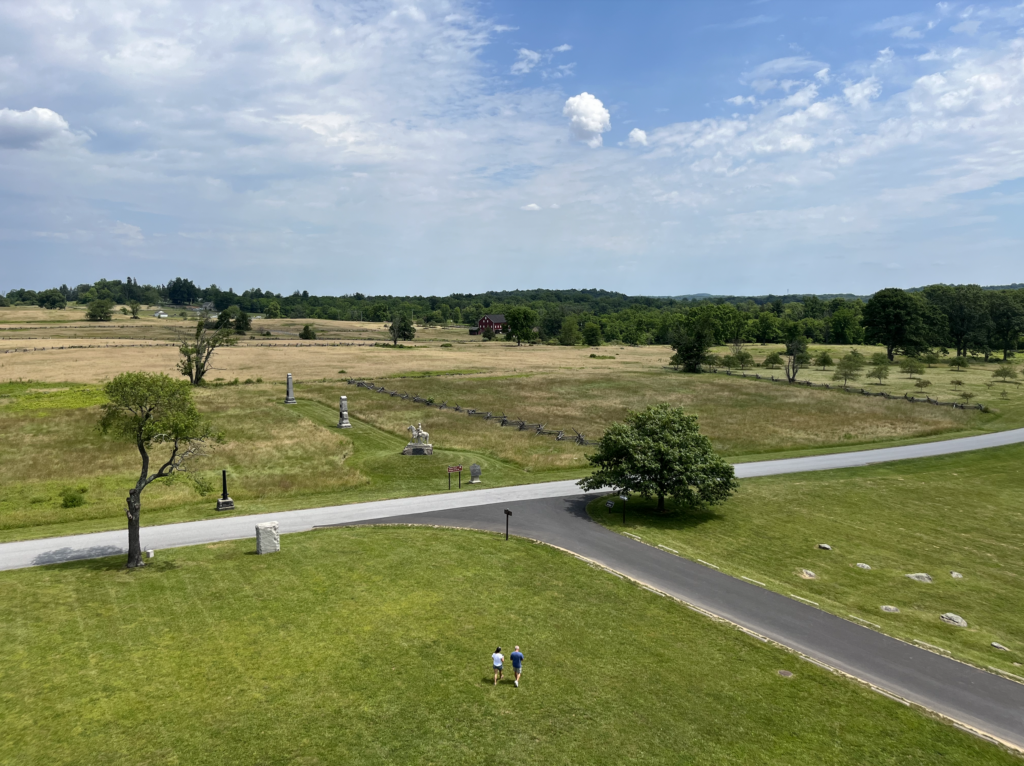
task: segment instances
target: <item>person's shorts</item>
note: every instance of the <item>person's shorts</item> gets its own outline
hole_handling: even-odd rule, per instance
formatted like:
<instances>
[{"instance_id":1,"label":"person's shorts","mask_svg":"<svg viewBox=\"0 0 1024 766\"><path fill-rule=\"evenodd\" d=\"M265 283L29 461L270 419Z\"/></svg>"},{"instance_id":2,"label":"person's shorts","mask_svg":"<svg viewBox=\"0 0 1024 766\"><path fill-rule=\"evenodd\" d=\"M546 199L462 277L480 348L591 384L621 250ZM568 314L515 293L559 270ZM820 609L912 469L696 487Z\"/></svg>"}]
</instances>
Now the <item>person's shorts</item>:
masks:
<instances>
[{"instance_id":1,"label":"person's shorts","mask_svg":"<svg viewBox=\"0 0 1024 766\"><path fill-rule=\"evenodd\" d=\"M499 665L494 665L493 668L496 671L501 671L503 670L503 666Z\"/></svg>"},{"instance_id":2,"label":"person's shorts","mask_svg":"<svg viewBox=\"0 0 1024 766\"><path fill-rule=\"evenodd\" d=\"M522 672L522 666L518 666L518 667L513 665L513 670L515 674L521 674Z\"/></svg>"}]
</instances>

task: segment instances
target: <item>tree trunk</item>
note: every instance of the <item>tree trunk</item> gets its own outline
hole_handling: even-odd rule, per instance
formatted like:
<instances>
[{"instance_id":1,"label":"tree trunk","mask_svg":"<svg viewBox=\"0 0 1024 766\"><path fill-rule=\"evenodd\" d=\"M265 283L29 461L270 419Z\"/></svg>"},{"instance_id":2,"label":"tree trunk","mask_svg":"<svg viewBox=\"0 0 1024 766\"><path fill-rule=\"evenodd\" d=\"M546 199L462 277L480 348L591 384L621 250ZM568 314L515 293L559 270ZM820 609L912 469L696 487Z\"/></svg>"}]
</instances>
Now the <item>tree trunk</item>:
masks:
<instances>
[{"instance_id":1,"label":"tree trunk","mask_svg":"<svg viewBox=\"0 0 1024 766\"><path fill-rule=\"evenodd\" d=\"M657 510L663 513L665 510L665 496L662 494L658 494L658 503Z\"/></svg>"},{"instance_id":2,"label":"tree trunk","mask_svg":"<svg viewBox=\"0 0 1024 766\"><path fill-rule=\"evenodd\" d=\"M129 493L127 500L127 508L129 548L126 568L135 568L144 566L140 538L141 489L133 488Z\"/></svg>"}]
</instances>

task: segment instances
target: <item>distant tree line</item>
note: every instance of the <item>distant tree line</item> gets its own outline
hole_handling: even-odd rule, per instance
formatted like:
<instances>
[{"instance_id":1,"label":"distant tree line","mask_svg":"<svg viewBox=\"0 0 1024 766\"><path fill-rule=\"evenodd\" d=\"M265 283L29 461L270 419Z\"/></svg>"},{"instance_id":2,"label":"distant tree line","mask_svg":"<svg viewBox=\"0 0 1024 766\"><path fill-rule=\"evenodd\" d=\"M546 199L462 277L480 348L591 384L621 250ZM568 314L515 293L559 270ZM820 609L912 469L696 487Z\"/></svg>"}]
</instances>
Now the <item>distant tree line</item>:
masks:
<instances>
[{"instance_id":1,"label":"distant tree line","mask_svg":"<svg viewBox=\"0 0 1024 766\"><path fill-rule=\"evenodd\" d=\"M884 345L888 356L921 354L925 349L942 348L956 356L1001 354L1005 359L1018 348L1024 327L1024 286L1015 284L992 289L974 285L935 285L907 290L889 287L869 297L808 295L739 297L643 297L596 289L495 291L476 294L455 293L448 296L369 296L358 293L340 296L318 296L296 291L289 295L253 288L239 294L213 284L204 288L181 276L161 285L143 285L131 277L124 280L103 280L70 288L66 285L42 291L12 290L0 299L0 304L40 306L58 310L73 302L90 306L95 319L109 318L110 307L123 304L135 316L140 305L209 306L248 331L250 317L370 321L393 325L403 317L420 325L475 324L484 314L505 314L510 340L595 345L606 342L634 345L662 344L674 346L679 366L693 370L713 345L752 343L785 343L791 363L799 366L807 343L846 345L865 343Z\"/></svg>"}]
</instances>

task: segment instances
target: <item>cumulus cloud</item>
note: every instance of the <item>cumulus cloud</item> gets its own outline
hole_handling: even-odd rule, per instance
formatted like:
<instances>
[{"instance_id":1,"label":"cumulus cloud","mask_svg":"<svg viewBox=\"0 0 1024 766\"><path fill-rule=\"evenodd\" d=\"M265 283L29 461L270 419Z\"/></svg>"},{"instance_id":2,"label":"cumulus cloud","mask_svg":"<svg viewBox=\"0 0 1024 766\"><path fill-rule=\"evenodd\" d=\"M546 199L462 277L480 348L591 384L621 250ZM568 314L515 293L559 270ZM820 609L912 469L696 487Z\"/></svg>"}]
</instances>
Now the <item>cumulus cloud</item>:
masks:
<instances>
[{"instance_id":1,"label":"cumulus cloud","mask_svg":"<svg viewBox=\"0 0 1024 766\"><path fill-rule=\"evenodd\" d=\"M50 141L71 136L68 123L61 115L47 108L34 107L25 111L19 111L6 108L0 109L0 147L24 149L35 149Z\"/></svg>"},{"instance_id":2,"label":"cumulus cloud","mask_svg":"<svg viewBox=\"0 0 1024 766\"><path fill-rule=\"evenodd\" d=\"M843 88L843 93L851 105L855 107L863 107L870 103L873 99L877 98L881 91L881 86L877 77L873 76L856 83L851 83Z\"/></svg>"},{"instance_id":3,"label":"cumulus cloud","mask_svg":"<svg viewBox=\"0 0 1024 766\"><path fill-rule=\"evenodd\" d=\"M539 205L535 203L530 203L523 206L519 209L526 211L538 211L541 209Z\"/></svg>"},{"instance_id":4,"label":"cumulus cloud","mask_svg":"<svg viewBox=\"0 0 1024 766\"><path fill-rule=\"evenodd\" d=\"M648 146L648 138L646 133L643 129L635 128L630 131L628 138L628 143L632 146Z\"/></svg>"},{"instance_id":5,"label":"cumulus cloud","mask_svg":"<svg viewBox=\"0 0 1024 766\"><path fill-rule=\"evenodd\" d=\"M511 74L525 74L530 72L542 60L542 55L538 52L524 48L517 50L518 56L517 61L511 66Z\"/></svg>"},{"instance_id":6,"label":"cumulus cloud","mask_svg":"<svg viewBox=\"0 0 1024 766\"><path fill-rule=\"evenodd\" d=\"M563 44L553 48L553 51L557 53L566 52L572 50L572 46L568 44Z\"/></svg>"},{"instance_id":7,"label":"cumulus cloud","mask_svg":"<svg viewBox=\"0 0 1024 766\"><path fill-rule=\"evenodd\" d=\"M610 130L610 114L599 99L585 91L566 100L562 114L570 118L570 128L572 135L592 148L600 147L603 142L601 134Z\"/></svg>"}]
</instances>

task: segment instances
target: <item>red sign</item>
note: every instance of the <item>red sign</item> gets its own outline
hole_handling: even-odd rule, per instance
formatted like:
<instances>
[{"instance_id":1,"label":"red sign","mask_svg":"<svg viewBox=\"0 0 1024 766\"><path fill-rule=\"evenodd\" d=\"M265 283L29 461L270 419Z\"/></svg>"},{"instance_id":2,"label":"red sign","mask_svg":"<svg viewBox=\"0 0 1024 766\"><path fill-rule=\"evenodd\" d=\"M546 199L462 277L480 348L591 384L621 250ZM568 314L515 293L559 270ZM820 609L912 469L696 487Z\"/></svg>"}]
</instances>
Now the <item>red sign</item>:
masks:
<instances>
[{"instance_id":1,"label":"red sign","mask_svg":"<svg viewBox=\"0 0 1024 766\"><path fill-rule=\"evenodd\" d=\"M448 473L457 473L455 472L461 473L462 471L462 467L463 466L460 465L456 466L448 466L447 471L448 469Z\"/></svg>"}]
</instances>

